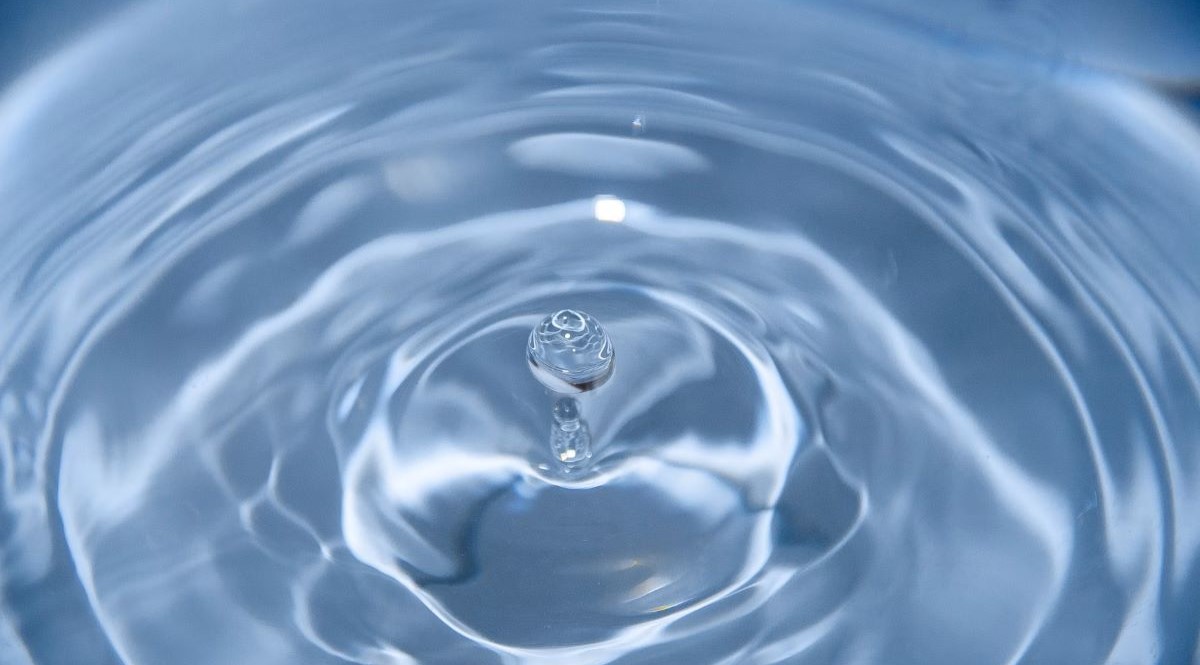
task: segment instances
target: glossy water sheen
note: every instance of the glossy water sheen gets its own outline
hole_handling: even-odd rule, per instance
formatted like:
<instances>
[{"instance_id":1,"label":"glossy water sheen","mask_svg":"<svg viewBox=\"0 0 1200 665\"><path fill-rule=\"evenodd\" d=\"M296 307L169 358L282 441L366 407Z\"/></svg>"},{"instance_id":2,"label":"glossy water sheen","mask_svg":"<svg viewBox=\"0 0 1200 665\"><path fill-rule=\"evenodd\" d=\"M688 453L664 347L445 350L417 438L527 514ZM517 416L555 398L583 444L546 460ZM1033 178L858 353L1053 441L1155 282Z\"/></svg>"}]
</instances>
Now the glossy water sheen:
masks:
<instances>
[{"instance_id":1,"label":"glossy water sheen","mask_svg":"<svg viewBox=\"0 0 1200 665\"><path fill-rule=\"evenodd\" d=\"M0 98L0 490L0 661L6 665L643 664L1178 664L1196 661L1200 608L1200 131L1184 109L1140 83L1059 53L1052 3L919 19L875 7L748 2L349 2L183 0L146 4L117 15L16 81ZM544 315L574 307L601 320L621 359L605 387L577 396L593 443L586 472L561 474L548 444L554 401L528 371L526 338Z\"/></svg>"}]
</instances>

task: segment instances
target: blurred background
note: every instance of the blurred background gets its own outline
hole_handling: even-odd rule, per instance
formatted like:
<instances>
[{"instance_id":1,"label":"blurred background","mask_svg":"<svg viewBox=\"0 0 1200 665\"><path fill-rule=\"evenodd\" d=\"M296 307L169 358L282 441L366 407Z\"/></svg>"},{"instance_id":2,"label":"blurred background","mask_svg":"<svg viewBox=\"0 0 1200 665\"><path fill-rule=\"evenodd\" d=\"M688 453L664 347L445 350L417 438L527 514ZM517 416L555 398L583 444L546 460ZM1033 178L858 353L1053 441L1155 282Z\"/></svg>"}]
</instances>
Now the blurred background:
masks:
<instances>
[{"instance_id":1,"label":"blurred background","mask_svg":"<svg viewBox=\"0 0 1200 665\"><path fill-rule=\"evenodd\" d=\"M1066 0L1050 3L1029 3L1012 0L931 0L920 2L893 0L856 0L836 5L861 7L863 11L882 13L901 23L911 23L918 29L944 32L948 38L967 35L1009 42L1040 44L1051 34L1064 59L1153 81L1185 95L1200 96L1200 3L1189 0L1147 0L1139 3L1120 0ZM128 0L5 0L0 5L0 82L7 81L53 51L92 24L139 2ZM225 5L253 4L254 0L220 3Z\"/></svg>"}]
</instances>

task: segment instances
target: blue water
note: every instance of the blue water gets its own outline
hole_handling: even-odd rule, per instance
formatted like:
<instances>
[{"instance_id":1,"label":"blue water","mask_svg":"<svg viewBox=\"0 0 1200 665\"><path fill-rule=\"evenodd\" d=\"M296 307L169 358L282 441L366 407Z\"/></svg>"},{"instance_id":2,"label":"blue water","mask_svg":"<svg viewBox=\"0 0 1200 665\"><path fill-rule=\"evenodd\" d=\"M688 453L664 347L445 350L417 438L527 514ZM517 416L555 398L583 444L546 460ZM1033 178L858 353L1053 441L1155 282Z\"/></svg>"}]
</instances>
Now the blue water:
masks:
<instances>
[{"instance_id":1,"label":"blue water","mask_svg":"<svg viewBox=\"0 0 1200 665\"><path fill-rule=\"evenodd\" d=\"M0 657L2 665L664 664L1165 665L1200 663L1200 127L1194 105L1200 74L1200 11L1190 3L946 3L594 0L565 2L156 0L85 12L56 34L51 9L11 22L0 109ZM546 315L569 307L602 322L616 360L606 381L564 408L529 370L528 335ZM586 427L586 460L566 470L554 427Z\"/></svg>"}]
</instances>

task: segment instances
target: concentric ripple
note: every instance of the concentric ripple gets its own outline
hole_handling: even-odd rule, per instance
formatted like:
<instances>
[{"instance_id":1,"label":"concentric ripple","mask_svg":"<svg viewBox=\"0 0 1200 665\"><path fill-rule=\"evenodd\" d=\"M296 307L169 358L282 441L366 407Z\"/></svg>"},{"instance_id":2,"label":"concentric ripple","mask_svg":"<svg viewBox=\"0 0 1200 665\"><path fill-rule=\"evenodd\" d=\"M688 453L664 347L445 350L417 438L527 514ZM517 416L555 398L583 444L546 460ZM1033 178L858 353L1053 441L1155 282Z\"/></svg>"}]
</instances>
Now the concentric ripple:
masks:
<instances>
[{"instance_id":1,"label":"concentric ripple","mask_svg":"<svg viewBox=\"0 0 1200 665\"><path fill-rule=\"evenodd\" d=\"M578 2L556 3L204 2L148 3L115 16L0 96L0 556L0 662L27 665L642 663L821 664L1188 663L1200 650L1200 369L1200 131L1192 117L1137 82L1063 64L1051 37L986 42L878 12L813 4ZM604 325L587 358L621 360L602 387L575 396L591 430L591 458L582 473L560 474L547 441L555 397L529 373L530 330L552 312L586 312Z\"/></svg>"}]
</instances>

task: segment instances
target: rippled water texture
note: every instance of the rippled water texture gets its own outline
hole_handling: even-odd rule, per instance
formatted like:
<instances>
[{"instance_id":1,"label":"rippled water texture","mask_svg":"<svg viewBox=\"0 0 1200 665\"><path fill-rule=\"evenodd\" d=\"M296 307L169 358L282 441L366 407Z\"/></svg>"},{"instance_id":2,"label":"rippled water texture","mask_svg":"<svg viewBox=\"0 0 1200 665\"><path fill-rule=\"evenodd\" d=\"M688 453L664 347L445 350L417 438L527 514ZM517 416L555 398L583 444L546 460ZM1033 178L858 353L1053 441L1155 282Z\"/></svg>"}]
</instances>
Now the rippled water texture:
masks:
<instances>
[{"instance_id":1,"label":"rippled water texture","mask_svg":"<svg viewBox=\"0 0 1200 665\"><path fill-rule=\"evenodd\" d=\"M1187 108L1135 79L1091 68L1060 53L1035 12L1012 19L998 3L981 22L1014 20L985 39L873 10L752 2L191 2L152 3L117 14L14 82L0 98L0 590L0 661L6 665L425 664L1175 664L1200 662L1200 222L1200 130ZM560 405L529 371L529 333L547 314L583 310L604 324L617 361L605 384ZM591 457L567 474L551 449L552 424L587 425Z\"/></svg>"}]
</instances>

